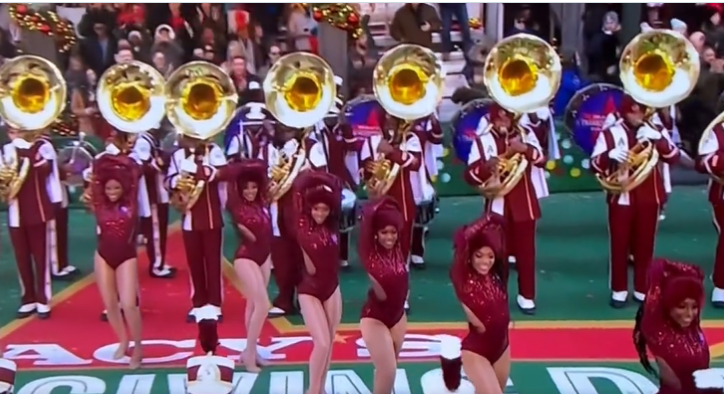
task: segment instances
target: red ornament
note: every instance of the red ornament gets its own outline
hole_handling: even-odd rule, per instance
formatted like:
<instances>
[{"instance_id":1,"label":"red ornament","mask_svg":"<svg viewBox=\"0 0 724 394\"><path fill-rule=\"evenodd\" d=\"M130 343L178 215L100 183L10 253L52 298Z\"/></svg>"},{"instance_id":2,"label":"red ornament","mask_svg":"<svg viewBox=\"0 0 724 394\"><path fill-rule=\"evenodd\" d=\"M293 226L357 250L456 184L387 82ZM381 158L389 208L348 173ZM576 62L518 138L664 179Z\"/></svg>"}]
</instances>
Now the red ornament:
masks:
<instances>
[{"instance_id":1,"label":"red ornament","mask_svg":"<svg viewBox=\"0 0 724 394\"><path fill-rule=\"evenodd\" d=\"M321 21L323 16L321 11L317 10L316 9L313 13L313 17L315 21Z\"/></svg>"},{"instance_id":2,"label":"red ornament","mask_svg":"<svg viewBox=\"0 0 724 394\"><path fill-rule=\"evenodd\" d=\"M354 25L358 23L359 21L358 15L354 13L350 13L347 19L347 21L348 23Z\"/></svg>"},{"instance_id":3,"label":"red ornament","mask_svg":"<svg viewBox=\"0 0 724 394\"><path fill-rule=\"evenodd\" d=\"M23 14L27 12L27 6L23 5L18 5L16 8L16 12Z\"/></svg>"},{"instance_id":4,"label":"red ornament","mask_svg":"<svg viewBox=\"0 0 724 394\"><path fill-rule=\"evenodd\" d=\"M44 33L48 34L51 30L50 26L46 25L41 25L38 30L39 30Z\"/></svg>"}]
</instances>

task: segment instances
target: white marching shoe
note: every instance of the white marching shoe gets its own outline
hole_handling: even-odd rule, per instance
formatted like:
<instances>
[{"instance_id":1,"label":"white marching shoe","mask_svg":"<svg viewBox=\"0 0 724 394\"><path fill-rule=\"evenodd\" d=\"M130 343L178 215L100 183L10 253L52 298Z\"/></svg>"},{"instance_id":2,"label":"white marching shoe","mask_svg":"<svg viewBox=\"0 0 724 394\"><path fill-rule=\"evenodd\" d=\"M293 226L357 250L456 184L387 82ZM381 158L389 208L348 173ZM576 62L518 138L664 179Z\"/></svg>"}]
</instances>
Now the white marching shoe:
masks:
<instances>
[{"instance_id":1,"label":"white marching shoe","mask_svg":"<svg viewBox=\"0 0 724 394\"><path fill-rule=\"evenodd\" d=\"M534 301L526 298L518 294L517 299L517 304L519 309L522 313L528 315L534 315L536 311L536 306Z\"/></svg>"}]
</instances>

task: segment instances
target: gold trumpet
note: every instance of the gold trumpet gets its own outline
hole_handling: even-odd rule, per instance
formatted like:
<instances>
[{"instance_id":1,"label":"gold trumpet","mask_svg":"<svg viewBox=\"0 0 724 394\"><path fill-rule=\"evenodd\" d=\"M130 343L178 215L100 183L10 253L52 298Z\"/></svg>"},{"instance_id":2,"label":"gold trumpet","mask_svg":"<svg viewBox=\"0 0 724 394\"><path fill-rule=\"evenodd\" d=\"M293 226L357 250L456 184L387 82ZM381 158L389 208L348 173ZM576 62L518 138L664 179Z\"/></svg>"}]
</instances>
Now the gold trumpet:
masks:
<instances>
[{"instance_id":1,"label":"gold trumpet","mask_svg":"<svg viewBox=\"0 0 724 394\"><path fill-rule=\"evenodd\" d=\"M516 118L525 113L529 113L548 105L557 92L561 80L562 70L560 59L553 47L540 38L526 34L518 34L500 41L491 51L485 62L484 82L493 100L501 106L514 114ZM477 189L488 199L505 196L518 184L530 164L523 154L509 151L498 157L498 164L492 176ZM526 132L518 127L515 121L515 131L523 143L526 139ZM488 130L494 126L489 123Z\"/></svg>"},{"instance_id":2,"label":"gold trumpet","mask_svg":"<svg viewBox=\"0 0 724 394\"><path fill-rule=\"evenodd\" d=\"M303 129L302 137L295 153L288 157L280 151L278 162L269 169L270 180L268 193L272 201L276 201L287 193L297 176L307 166L307 156L304 136L310 131L313 126L326 117L334 105L337 92L332 68L324 59L313 54L300 52L286 55L281 58L272 66L263 83L266 107L276 120L286 127Z\"/></svg>"},{"instance_id":3,"label":"gold trumpet","mask_svg":"<svg viewBox=\"0 0 724 394\"><path fill-rule=\"evenodd\" d=\"M387 113L403 121L398 125L392 138L396 141L405 141L411 128L413 121L428 116L434 112L442 97L443 82L445 77L442 61L437 58L434 52L422 46L410 44L401 44L386 52L379 60L373 72L373 91L376 99ZM402 167L386 158L385 154L377 152L378 146L372 146L374 158L365 168L369 175L364 188L372 195L385 195L399 174Z\"/></svg>"},{"instance_id":4,"label":"gold trumpet","mask_svg":"<svg viewBox=\"0 0 724 394\"><path fill-rule=\"evenodd\" d=\"M623 50L619 66L621 79L625 91L636 101L652 109L666 108L679 102L690 95L697 81L700 69L699 55L688 39L673 30L656 29L638 34ZM608 175L597 175L597 179L604 189L612 193L622 193L631 191L640 185L650 174L659 162L659 154L651 142L638 142L629 152L628 160ZM651 109L645 119L654 113Z\"/></svg>"},{"instance_id":5,"label":"gold trumpet","mask_svg":"<svg viewBox=\"0 0 724 394\"><path fill-rule=\"evenodd\" d=\"M37 56L23 55L6 61L0 68L0 117L13 129L20 133L14 138L19 138L33 144L57 118L63 111L66 105L67 85L60 70L49 60ZM30 169L31 164L29 158L19 158L13 148L7 158L3 155L0 165L0 197L6 202L15 198L25 180Z\"/></svg>"},{"instance_id":6,"label":"gold trumpet","mask_svg":"<svg viewBox=\"0 0 724 394\"><path fill-rule=\"evenodd\" d=\"M238 99L238 95L231 77L219 67L206 62L196 61L181 66L169 77L166 86L165 114L184 143L198 149L204 149L207 159L209 153L206 146L212 138L224 131L234 115ZM196 204L206 185L205 181L197 181L194 174L180 170L178 181L171 194L171 204L182 213L187 212Z\"/></svg>"}]
</instances>

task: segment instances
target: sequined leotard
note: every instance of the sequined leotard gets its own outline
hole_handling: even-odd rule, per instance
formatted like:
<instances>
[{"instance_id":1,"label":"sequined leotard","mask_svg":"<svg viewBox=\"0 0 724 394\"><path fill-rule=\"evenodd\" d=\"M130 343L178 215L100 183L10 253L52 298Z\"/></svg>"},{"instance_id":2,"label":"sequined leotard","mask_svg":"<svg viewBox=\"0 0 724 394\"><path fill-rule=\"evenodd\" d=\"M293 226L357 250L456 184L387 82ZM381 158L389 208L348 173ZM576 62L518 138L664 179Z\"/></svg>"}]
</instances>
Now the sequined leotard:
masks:
<instances>
[{"instance_id":1,"label":"sequined leotard","mask_svg":"<svg viewBox=\"0 0 724 394\"><path fill-rule=\"evenodd\" d=\"M271 220L269 212L265 205L262 201L255 201L251 202L240 196L238 192L231 192L229 196L228 204L230 213L235 223L242 225L248 229L255 237L254 241L244 239L242 234L242 241L235 253L235 258L252 260L260 266L264 264L268 258L271 252L272 230Z\"/></svg>"},{"instance_id":2,"label":"sequined leotard","mask_svg":"<svg viewBox=\"0 0 724 394\"><path fill-rule=\"evenodd\" d=\"M323 302L331 297L339 285L338 273L339 269L338 257L340 252L338 226L330 226L325 224L317 225L307 214L299 214L297 218L296 238L301 248L314 265L315 271L313 275L308 273L302 261L301 280L298 286L298 293L311 295ZM295 206L299 212L303 207L300 194L295 193Z\"/></svg>"},{"instance_id":3,"label":"sequined leotard","mask_svg":"<svg viewBox=\"0 0 724 394\"><path fill-rule=\"evenodd\" d=\"M660 390L658 394L721 394L721 390L715 389L696 389L692 373L698 370L708 369L710 364L710 357L709 348L698 318L687 327L682 327L672 321L663 310L661 295L661 290L649 289L644 307L644 316L642 322L642 331L648 347L653 356L664 361L673 370L681 385L681 390L674 387L667 386L665 380L660 380ZM693 268L682 264L667 262L668 266L675 269L687 270ZM650 278L651 283L661 283L655 278ZM652 267L652 271L656 271L656 267ZM663 276L663 271L658 272Z\"/></svg>"},{"instance_id":4,"label":"sequined leotard","mask_svg":"<svg viewBox=\"0 0 724 394\"><path fill-rule=\"evenodd\" d=\"M451 270L451 280L457 296L461 303L467 307L484 325L486 331L482 332L469 322L469 332L462 342L462 349L475 353L486 358L492 365L498 360L509 346L508 333L510 317L507 292L501 279L495 274L483 275L476 272L470 265L463 262L462 264L456 263Z\"/></svg>"}]
</instances>

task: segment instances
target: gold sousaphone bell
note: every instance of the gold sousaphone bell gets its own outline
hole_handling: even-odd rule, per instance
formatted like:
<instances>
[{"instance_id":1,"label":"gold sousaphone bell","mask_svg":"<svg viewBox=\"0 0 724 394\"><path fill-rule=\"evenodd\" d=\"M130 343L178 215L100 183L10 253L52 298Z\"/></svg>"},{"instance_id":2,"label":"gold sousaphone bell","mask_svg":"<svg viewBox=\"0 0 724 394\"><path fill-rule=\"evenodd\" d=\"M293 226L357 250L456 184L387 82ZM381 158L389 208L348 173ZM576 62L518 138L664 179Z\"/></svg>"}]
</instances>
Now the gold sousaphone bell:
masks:
<instances>
[{"instance_id":1,"label":"gold sousaphone bell","mask_svg":"<svg viewBox=\"0 0 724 394\"><path fill-rule=\"evenodd\" d=\"M309 53L299 52L285 55L272 66L263 82L266 107L276 120L286 127L304 129L299 148L292 156L288 157L280 151L277 163L269 168L269 196L272 201L277 201L290 189L299 172L303 170L307 160L305 142L305 137L309 129L324 119L335 104L335 99L337 94L333 71L330 65L320 57Z\"/></svg>"},{"instance_id":2,"label":"gold sousaphone bell","mask_svg":"<svg viewBox=\"0 0 724 394\"><path fill-rule=\"evenodd\" d=\"M693 45L682 35L672 30L656 29L638 34L623 50L619 66L621 80L625 91L636 101L652 109L666 108L679 102L689 96L697 81L700 69L699 55ZM651 142L638 142L629 152L628 159L625 163L620 164L616 170L607 175L597 175L597 179L604 189L612 193L624 193L633 190L643 182L656 167L659 161L659 154Z\"/></svg>"},{"instance_id":3,"label":"gold sousaphone bell","mask_svg":"<svg viewBox=\"0 0 724 394\"><path fill-rule=\"evenodd\" d=\"M230 76L219 67L207 62L195 61L184 65L179 68L169 77L165 87L165 113L174 130L182 138L204 144L225 130L235 113L238 97L234 83ZM205 182L195 180L194 175L181 171L177 184L171 196L171 204L178 210L183 213L191 209L198 200L205 186Z\"/></svg>"},{"instance_id":4,"label":"gold sousaphone bell","mask_svg":"<svg viewBox=\"0 0 724 394\"><path fill-rule=\"evenodd\" d=\"M533 112L541 108L547 107L557 92L561 81L562 69L560 59L554 48L542 39L528 34L517 34L501 41L495 45L486 59L484 67L484 83L492 99L517 117L523 114ZM488 199L505 196L518 184L530 164L523 154L508 152L498 155L498 165L491 177L477 188ZM526 138L525 131L514 125L520 138L524 143ZM489 123L488 128L494 126Z\"/></svg>"},{"instance_id":5,"label":"gold sousaphone bell","mask_svg":"<svg viewBox=\"0 0 724 394\"><path fill-rule=\"evenodd\" d=\"M26 141L32 143L45 132L48 127L53 124L65 108L67 93L67 85L60 70L49 60L37 56L23 55L6 61L0 68L0 116L8 126L16 130L20 134L15 138L21 138ZM19 159L14 153L10 158L0 154L0 197L5 201L15 199L29 171L30 165L29 159L25 158Z\"/></svg>"},{"instance_id":6,"label":"gold sousaphone bell","mask_svg":"<svg viewBox=\"0 0 724 394\"><path fill-rule=\"evenodd\" d=\"M419 45L401 44L384 53L378 62L373 73L373 90L376 99L387 113L403 121L396 131L395 139L404 139L411 126L413 121L433 114L442 97L445 74L442 62L432 51ZM384 154L377 151L378 146L372 146L373 160L366 166L366 170L370 175L364 186L370 195L385 195L399 174L401 167L386 158Z\"/></svg>"}]
</instances>

